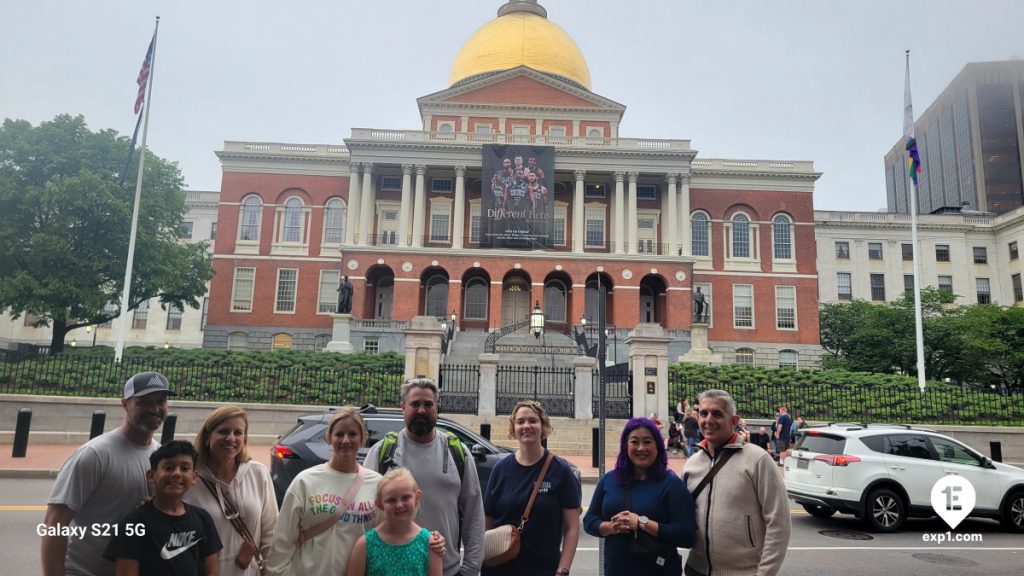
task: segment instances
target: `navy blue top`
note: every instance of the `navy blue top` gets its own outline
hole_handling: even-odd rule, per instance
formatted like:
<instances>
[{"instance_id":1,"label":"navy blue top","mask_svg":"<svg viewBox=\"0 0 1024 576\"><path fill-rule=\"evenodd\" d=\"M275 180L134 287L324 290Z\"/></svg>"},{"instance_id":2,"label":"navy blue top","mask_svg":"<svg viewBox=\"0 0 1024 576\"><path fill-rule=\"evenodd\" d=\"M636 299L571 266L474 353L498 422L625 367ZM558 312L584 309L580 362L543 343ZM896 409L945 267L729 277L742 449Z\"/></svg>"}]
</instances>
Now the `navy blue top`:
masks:
<instances>
[{"instance_id":1,"label":"navy blue top","mask_svg":"<svg viewBox=\"0 0 1024 576\"><path fill-rule=\"evenodd\" d=\"M691 548L695 540L696 524L694 503L689 491L683 481L670 471L661 480L646 480L633 483L631 512L646 516L658 523L658 539L682 548ZM605 536L605 576L632 575L680 575L682 571L681 558L677 555L660 568L645 572L628 547L632 533ZM598 481L591 503L583 521L585 531L589 534L600 537L599 529L601 522L610 520L616 514L626 509L626 489L616 483L614 473L607 473Z\"/></svg>"},{"instance_id":2,"label":"navy blue top","mask_svg":"<svg viewBox=\"0 0 1024 576\"><path fill-rule=\"evenodd\" d=\"M554 574L559 566L563 533L563 509L579 509L581 505L581 486L568 463L557 456L552 459L522 534L520 552L513 560L496 567L483 567L482 573L488 576L509 575ZM484 514L493 520L492 528L511 523L518 526L547 454L545 450L545 456L532 466L521 466L513 455L500 460L493 468L484 496Z\"/></svg>"},{"instance_id":3,"label":"navy blue top","mask_svg":"<svg viewBox=\"0 0 1024 576\"><path fill-rule=\"evenodd\" d=\"M780 415L778 420L779 430L779 440L787 443L791 440L791 436L793 420L790 415L787 413Z\"/></svg>"}]
</instances>

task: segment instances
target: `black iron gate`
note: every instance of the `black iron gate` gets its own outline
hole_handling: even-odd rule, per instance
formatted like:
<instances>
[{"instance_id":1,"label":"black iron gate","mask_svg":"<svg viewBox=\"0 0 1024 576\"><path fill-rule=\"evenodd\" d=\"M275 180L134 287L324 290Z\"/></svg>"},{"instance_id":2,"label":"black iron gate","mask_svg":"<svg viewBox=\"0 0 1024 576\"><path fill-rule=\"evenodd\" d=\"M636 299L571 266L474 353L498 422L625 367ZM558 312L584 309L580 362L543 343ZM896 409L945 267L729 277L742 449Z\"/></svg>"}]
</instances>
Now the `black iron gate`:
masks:
<instances>
[{"instance_id":1,"label":"black iron gate","mask_svg":"<svg viewBox=\"0 0 1024 576\"><path fill-rule=\"evenodd\" d=\"M555 367L499 365L497 369L496 410L498 414L509 414L517 402L524 399L532 399L541 403L550 416L575 416L575 373L573 367Z\"/></svg>"},{"instance_id":2,"label":"black iron gate","mask_svg":"<svg viewBox=\"0 0 1024 576\"><path fill-rule=\"evenodd\" d=\"M440 413L463 414L478 414L479 387L479 366L474 364L467 365L459 364L442 364L439 369Z\"/></svg>"},{"instance_id":3,"label":"black iron gate","mask_svg":"<svg viewBox=\"0 0 1024 576\"><path fill-rule=\"evenodd\" d=\"M606 367L605 371L606 401L606 418L614 418L627 419L632 417L632 376L627 362ZM594 384L593 397L593 414L596 419L599 413L600 375L599 370L595 369L592 376Z\"/></svg>"}]
</instances>

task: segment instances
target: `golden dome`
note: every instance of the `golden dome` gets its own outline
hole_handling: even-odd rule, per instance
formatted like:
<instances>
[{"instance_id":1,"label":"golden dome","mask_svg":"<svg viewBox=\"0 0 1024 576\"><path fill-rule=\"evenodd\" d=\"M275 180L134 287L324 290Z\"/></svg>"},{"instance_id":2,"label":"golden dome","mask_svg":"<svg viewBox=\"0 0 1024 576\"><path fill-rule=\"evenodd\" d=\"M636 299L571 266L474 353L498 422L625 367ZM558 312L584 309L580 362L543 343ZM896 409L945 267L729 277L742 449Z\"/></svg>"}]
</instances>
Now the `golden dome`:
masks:
<instances>
[{"instance_id":1,"label":"golden dome","mask_svg":"<svg viewBox=\"0 0 1024 576\"><path fill-rule=\"evenodd\" d=\"M466 42L455 59L449 81L450 86L475 75L526 66L538 71L559 76L591 90L591 84L589 69L584 56L570 36L559 26L538 13L536 9L528 10L511 8L520 2L515 0L504 6L498 17L478 29Z\"/></svg>"}]
</instances>

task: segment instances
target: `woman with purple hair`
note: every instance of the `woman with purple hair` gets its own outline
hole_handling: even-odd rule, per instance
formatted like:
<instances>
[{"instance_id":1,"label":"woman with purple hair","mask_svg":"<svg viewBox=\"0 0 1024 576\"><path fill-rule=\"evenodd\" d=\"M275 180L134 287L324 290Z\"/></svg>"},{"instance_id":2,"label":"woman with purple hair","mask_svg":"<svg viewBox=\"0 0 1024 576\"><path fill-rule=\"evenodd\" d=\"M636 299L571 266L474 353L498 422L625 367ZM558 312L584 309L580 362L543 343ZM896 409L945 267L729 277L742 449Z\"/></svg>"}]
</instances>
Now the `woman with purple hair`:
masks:
<instances>
[{"instance_id":1,"label":"woman with purple hair","mask_svg":"<svg viewBox=\"0 0 1024 576\"><path fill-rule=\"evenodd\" d=\"M597 485L584 520L584 530L591 535L606 538L605 559L605 576L634 575L681 575L682 563L677 547L690 548L694 543L696 524L693 500L684 482L669 469L665 443L656 425L648 418L634 418L628 421L620 437L620 450L614 470L601 478Z\"/></svg>"}]
</instances>

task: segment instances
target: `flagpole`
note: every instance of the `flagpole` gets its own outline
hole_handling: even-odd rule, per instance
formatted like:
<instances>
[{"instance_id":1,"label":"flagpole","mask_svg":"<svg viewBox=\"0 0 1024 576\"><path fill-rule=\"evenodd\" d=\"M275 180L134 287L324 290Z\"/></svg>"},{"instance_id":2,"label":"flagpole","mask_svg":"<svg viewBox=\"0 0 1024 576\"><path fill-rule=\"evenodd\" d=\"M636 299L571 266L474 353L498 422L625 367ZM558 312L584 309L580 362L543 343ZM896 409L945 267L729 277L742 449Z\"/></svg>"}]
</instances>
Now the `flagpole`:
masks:
<instances>
[{"instance_id":1,"label":"flagpole","mask_svg":"<svg viewBox=\"0 0 1024 576\"><path fill-rule=\"evenodd\" d=\"M129 300L131 292L131 282L139 215L142 183L147 139L149 115L152 102L152 88L155 71L156 53L156 43L159 26L159 16L157 16L152 43L153 47L150 62L146 99L144 105L144 117L139 165L134 200L127 259L121 303L120 318L115 350L115 362L121 363L125 341L125 331L127 327Z\"/></svg>"},{"instance_id":2,"label":"flagpole","mask_svg":"<svg viewBox=\"0 0 1024 576\"><path fill-rule=\"evenodd\" d=\"M923 322L921 303L920 262L918 236L917 184L916 174L911 174L915 169L912 158L908 158L908 172L905 178L909 178L913 268L914 291L915 335L918 385L921 392L925 392L926 382L924 351ZM909 62L910 50L906 50L904 133L908 155L912 144L915 148L913 117L910 86L910 66Z\"/></svg>"}]
</instances>

